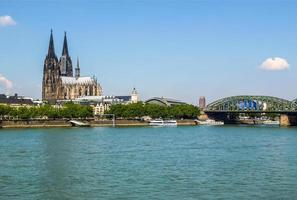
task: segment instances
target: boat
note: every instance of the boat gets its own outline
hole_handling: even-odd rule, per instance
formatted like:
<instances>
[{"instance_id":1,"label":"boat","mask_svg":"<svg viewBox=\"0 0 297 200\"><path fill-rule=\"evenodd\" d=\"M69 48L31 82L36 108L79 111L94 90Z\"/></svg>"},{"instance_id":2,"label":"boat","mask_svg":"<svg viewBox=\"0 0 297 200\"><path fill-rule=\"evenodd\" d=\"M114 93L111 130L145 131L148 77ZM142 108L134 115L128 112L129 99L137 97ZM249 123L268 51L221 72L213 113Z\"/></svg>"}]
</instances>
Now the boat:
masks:
<instances>
[{"instance_id":1,"label":"boat","mask_svg":"<svg viewBox=\"0 0 297 200\"><path fill-rule=\"evenodd\" d=\"M224 122L222 121L217 121L210 119L208 119L204 121L199 120L195 120L196 124L199 125L224 125Z\"/></svg>"},{"instance_id":2,"label":"boat","mask_svg":"<svg viewBox=\"0 0 297 200\"><path fill-rule=\"evenodd\" d=\"M164 123L165 126L177 126L177 121L175 120L165 120Z\"/></svg>"},{"instance_id":3,"label":"boat","mask_svg":"<svg viewBox=\"0 0 297 200\"><path fill-rule=\"evenodd\" d=\"M72 125L70 126L77 127L88 127L91 125L89 123L85 123L80 121L75 120L71 120L68 122Z\"/></svg>"},{"instance_id":4,"label":"boat","mask_svg":"<svg viewBox=\"0 0 297 200\"><path fill-rule=\"evenodd\" d=\"M177 126L177 121L175 120L169 120L155 119L156 120L151 120L149 123L150 126Z\"/></svg>"},{"instance_id":5,"label":"boat","mask_svg":"<svg viewBox=\"0 0 297 200\"><path fill-rule=\"evenodd\" d=\"M280 122L279 121L271 120L265 120L261 123L264 125L280 125Z\"/></svg>"}]
</instances>

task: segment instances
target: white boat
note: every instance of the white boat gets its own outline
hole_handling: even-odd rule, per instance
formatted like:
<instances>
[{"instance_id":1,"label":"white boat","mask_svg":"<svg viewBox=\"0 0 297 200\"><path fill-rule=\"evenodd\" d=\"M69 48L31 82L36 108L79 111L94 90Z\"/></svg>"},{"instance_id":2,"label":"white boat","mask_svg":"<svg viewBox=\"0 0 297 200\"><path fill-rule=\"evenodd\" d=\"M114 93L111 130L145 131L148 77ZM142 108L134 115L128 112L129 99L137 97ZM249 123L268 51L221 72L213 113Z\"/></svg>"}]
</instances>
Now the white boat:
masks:
<instances>
[{"instance_id":1,"label":"white boat","mask_svg":"<svg viewBox=\"0 0 297 200\"><path fill-rule=\"evenodd\" d=\"M151 126L177 126L177 121L175 120L168 120L156 119L149 122L150 127Z\"/></svg>"},{"instance_id":2,"label":"white boat","mask_svg":"<svg viewBox=\"0 0 297 200\"><path fill-rule=\"evenodd\" d=\"M268 120L266 120L261 123L264 125L280 125L280 122L278 121Z\"/></svg>"},{"instance_id":3,"label":"white boat","mask_svg":"<svg viewBox=\"0 0 297 200\"><path fill-rule=\"evenodd\" d=\"M175 120L164 120L164 125L167 126L177 126L177 121Z\"/></svg>"},{"instance_id":4,"label":"white boat","mask_svg":"<svg viewBox=\"0 0 297 200\"><path fill-rule=\"evenodd\" d=\"M196 120L196 123L199 125L224 125L224 122L222 121L217 121L210 119L208 119L204 121L198 120Z\"/></svg>"}]
</instances>

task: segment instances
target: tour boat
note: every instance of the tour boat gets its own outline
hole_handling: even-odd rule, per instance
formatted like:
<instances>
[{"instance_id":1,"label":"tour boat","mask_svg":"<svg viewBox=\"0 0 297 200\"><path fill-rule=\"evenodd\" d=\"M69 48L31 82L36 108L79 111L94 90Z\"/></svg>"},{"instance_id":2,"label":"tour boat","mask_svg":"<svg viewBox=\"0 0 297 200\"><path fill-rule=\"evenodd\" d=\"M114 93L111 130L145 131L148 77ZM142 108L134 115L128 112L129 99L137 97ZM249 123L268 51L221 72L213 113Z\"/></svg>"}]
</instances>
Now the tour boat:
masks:
<instances>
[{"instance_id":1,"label":"tour boat","mask_svg":"<svg viewBox=\"0 0 297 200\"><path fill-rule=\"evenodd\" d=\"M165 126L177 126L177 121L175 120L165 120L164 123Z\"/></svg>"},{"instance_id":2,"label":"tour boat","mask_svg":"<svg viewBox=\"0 0 297 200\"><path fill-rule=\"evenodd\" d=\"M168 120L156 119L149 122L150 127L151 126L177 126L177 121L175 120Z\"/></svg>"},{"instance_id":3,"label":"tour boat","mask_svg":"<svg viewBox=\"0 0 297 200\"><path fill-rule=\"evenodd\" d=\"M279 121L270 120L266 120L262 122L264 126L265 125L280 125Z\"/></svg>"},{"instance_id":4,"label":"tour boat","mask_svg":"<svg viewBox=\"0 0 297 200\"><path fill-rule=\"evenodd\" d=\"M195 120L195 121L197 124L198 125L224 125L224 122L222 121L217 121L210 119L208 119L204 121L199 120Z\"/></svg>"}]
</instances>

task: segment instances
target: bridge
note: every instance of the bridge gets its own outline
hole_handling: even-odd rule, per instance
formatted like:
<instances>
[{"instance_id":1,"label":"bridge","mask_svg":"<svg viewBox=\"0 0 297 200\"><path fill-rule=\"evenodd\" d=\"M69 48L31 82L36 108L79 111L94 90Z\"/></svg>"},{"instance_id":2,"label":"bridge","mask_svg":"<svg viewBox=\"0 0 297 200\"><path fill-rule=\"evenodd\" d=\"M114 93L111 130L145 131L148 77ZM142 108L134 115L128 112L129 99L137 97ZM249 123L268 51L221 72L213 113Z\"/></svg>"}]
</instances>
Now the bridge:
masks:
<instances>
[{"instance_id":1,"label":"bridge","mask_svg":"<svg viewBox=\"0 0 297 200\"><path fill-rule=\"evenodd\" d=\"M218 119L226 121L234 121L236 114L243 113L249 114L254 113L260 113L258 114L267 113L280 114L280 125L297 125L297 99L291 101L284 99L276 97L268 96L261 96L243 95L241 96L233 96L220 99L211 103L206 107L205 112L210 118Z\"/></svg>"}]
</instances>

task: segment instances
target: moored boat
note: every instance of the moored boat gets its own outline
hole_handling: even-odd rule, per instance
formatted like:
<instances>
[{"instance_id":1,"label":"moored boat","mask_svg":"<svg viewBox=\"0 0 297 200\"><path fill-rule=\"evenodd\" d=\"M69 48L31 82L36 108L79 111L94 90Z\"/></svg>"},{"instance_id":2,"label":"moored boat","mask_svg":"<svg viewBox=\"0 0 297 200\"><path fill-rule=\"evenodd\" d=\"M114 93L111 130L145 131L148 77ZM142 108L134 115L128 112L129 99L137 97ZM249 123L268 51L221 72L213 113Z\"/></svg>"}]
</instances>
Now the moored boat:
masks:
<instances>
[{"instance_id":1,"label":"moored boat","mask_svg":"<svg viewBox=\"0 0 297 200\"><path fill-rule=\"evenodd\" d=\"M196 124L199 125L224 125L224 122L222 121L217 121L210 119L208 119L204 121L199 120L195 120Z\"/></svg>"},{"instance_id":2,"label":"moored boat","mask_svg":"<svg viewBox=\"0 0 297 200\"><path fill-rule=\"evenodd\" d=\"M150 126L177 126L177 121L175 120L169 120L155 119L156 120L151 120L149 123Z\"/></svg>"},{"instance_id":3,"label":"moored boat","mask_svg":"<svg viewBox=\"0 0 297 200\"><path fill-rule=\"evenodd\" d=\"M270 120L266 120L261 123L264 125L280 125L280 122L278 121Z\"/></svg>"}]
</instances>

